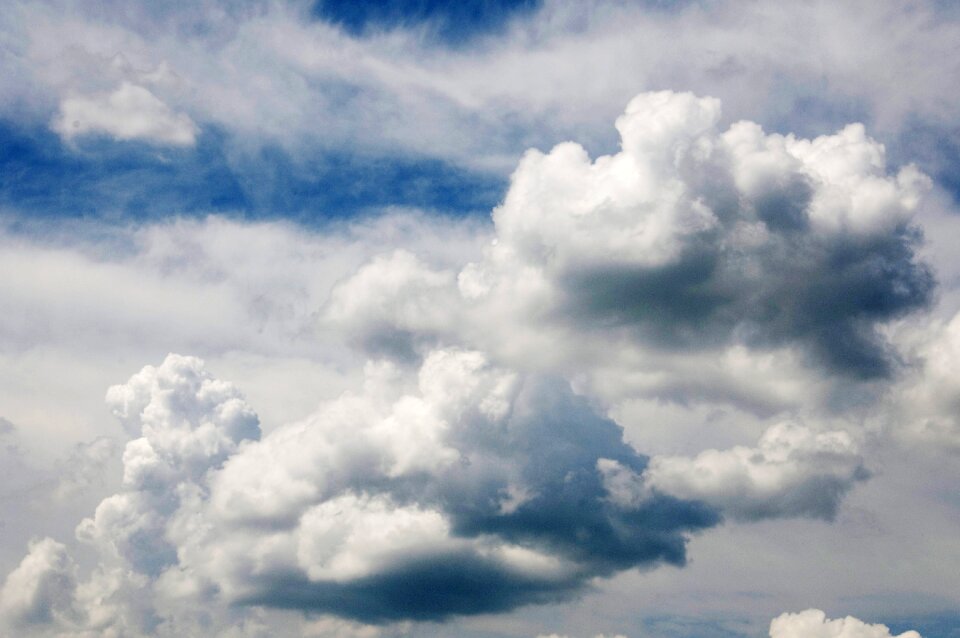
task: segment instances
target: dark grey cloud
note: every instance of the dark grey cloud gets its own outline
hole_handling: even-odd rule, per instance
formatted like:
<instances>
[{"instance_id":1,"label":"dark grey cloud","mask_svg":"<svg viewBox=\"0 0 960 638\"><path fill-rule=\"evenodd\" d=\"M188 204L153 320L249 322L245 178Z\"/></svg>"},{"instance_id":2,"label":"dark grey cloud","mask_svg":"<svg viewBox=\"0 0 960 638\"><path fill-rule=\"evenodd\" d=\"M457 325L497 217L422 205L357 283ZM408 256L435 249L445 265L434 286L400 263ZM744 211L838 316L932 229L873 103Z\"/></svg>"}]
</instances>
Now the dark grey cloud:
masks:
<instances>
[{"instance_id":1,"label":"dark grey cloud","mask_svg":"<svg viewBox=\"0 0 960 638\"><path fill-rule=\"evenodd\" d=\"M475 428L466 431L466 464L443 482L445 508L452 513L456 531L464 535L495 534L513 542L543 546L583 564L591 564L597 573L608 573L641 564L663 561L681 566L685 561L685 532L713 526L720 520L716 512L697 502L664 497L651 500L638 510L625 511L611 503L596 464L599 458L615 459L637 472L643 472L648 460L623 441L621 426L600 416L583 398L573 395L565 381L533 378L525 381L516 398L509 418L494 440L476 440ZM506 464L519 476L532 496L509 513L497 505L496 493L508 488L505 480L491 480L490 464Z\"/></svg>"},{"instance_id":2,"label":"dark grey cloud","mask_svg":"<svg viewBox=\"0 0 960 638\"><path fill-rule=\"evenodd\" d=\"M582 269L564 274L560 282L564 297L555 311L554 320L574 319L579 330L625 328L648 345L661 348L692 349L715 347L738 340L760 348L800 343L808 347L813 361L833 371L859 378L888 377L897 358L876 328L884 323L930 305L936 284L931 270L914 256L922 238L917 228L903 225L889 235L860 242L857 238L837 238L829 242L769 224L769 245L753 254L698 245L674 263L651 268L606 266Z\"/></svg>"},{"instance_id":3,"label":"dark grey cloud","mask_svg":"<svg viewBox=\"0 0 960 638\"><path fill-rule=\"evenodd\" d=\"M373 624L399 620L438 621L452 616L504 612L526 605L558 602L569 598L583 590L583 579L572 579L557 583L546 583L538 579L520 577L509 573L471 553L459 555L434 557L427 561L415 562L347 583L311 582L300 573L294 572L261 582L261 594L237 601L242 604L328 613Z\"/></svg>"}]
</instances>

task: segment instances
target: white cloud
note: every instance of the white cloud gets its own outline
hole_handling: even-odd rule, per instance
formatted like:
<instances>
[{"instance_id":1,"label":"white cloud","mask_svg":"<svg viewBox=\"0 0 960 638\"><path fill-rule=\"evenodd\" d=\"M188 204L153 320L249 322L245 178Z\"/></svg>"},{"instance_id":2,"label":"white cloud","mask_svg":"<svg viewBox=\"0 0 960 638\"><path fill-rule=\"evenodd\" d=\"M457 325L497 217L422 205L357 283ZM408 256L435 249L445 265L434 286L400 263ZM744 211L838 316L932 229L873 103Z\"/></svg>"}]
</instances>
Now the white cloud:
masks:
<instances>
[{"instance_id":1,"label":"white cloud","mask_svg":"<svg viewBox=\"0 0 960 638\"><path fill-rule=\"evenodd\" d=\"M112 93L102 95L66 97L60 104L60 111L50 126L65 140L71 141L78 137L93 134L106 134L118 140L141 140L162 145L191 146L195 144L198 128L187 114L177 113L146 88L125 81Z\"/></svg>"},{"instance_id":2,"label":"white cloud","mask_svg":"<svg viewBox=\"0 0 960 638\"><path fill-rule=\"evenodd\" d=\"M48 538L44 538L31 543L28 554L16 569L8 575L0 592L0 627L4 624L12 631L21 631L34 625L55 624L64 624L68 626L78 619L78 612L74 607L73 598L77 587L76 576L77 569L65 546Z\"/></svg>"},{"instance_id":3,"label":"white cloud","mask_svg":"<svg viewBox=\"0 0 960 638\"><path fill-rule=\"evenodd\" d=\"M770 626L770 638L894 638L889 628L881 624L869 624L850 616L840 619L828 620L823 610L809 609L798 613L785 613L773 620ZM920 638L920 634L915 631L908 631L896 636L900 638Z\"/></svg>"},{"instance_id":4,"label":"white cloud","mask_svg":"<svg viewBox=\"0 0 960 638\"><path fill-rule=\"evenodd\" d=\"M704 500L734 518L746 520L791 516L806 516L832 519L836 514L841 499L857 481L866 479L867 474L859 447L851 435L844 431L817 432L796 424L782 423L768 429L754 448L739 446L726 450L705 450L695 457L659 456L652 458L642 477L641 488L656 490L682 498ZM636 502L637 498L621 468L611 468L606 471L611 498Z\"/></svg>"},{"instance_id":5,"label":"white cloud","mask_svg":"<svg viewBox=\"0 0 960 638\"><path fill-rule=\"evenodd\" d=\"M887 408L881 418L892 433L903 441L914 444L921 443L945 451L960 452L960 418L957 411L960 406L960 313L946 321L935 319L915 325L903 327L900 337L902 347L907 352L911 366L901 381L892 390L887 399Z\"/></svg>"},{"instance_id":6,"label":"white cloud","mask_svg":"<svg viewBox=\"0 0 960 638\"><path fill-rule=\"evenodd\" d=\"M398 358L415 358L417 347L451 333L460 322L458 317L459 303L455 286L455 274L451 271L433 270L414 255L405 251L397 251L392 254L376 257L345 281L340 283L333 289L323 314L323 320L329 325L342 331L367 351L392 355Z\"/></svg>"},{"instance_id":7,"label":"white cloud","mask_svg":"<svg viewBox=\"0 0 960 638\"><path fill-rule=\"evenodd\" d=\"M61 596L78 615L69 623L47 610L31 621L41 630L114 631L149 636L151 627L190 627L213 603L234 623L248 605L323 611L368 622L428 619L510 609L520 604L556 600L578 591L589 578L632 566L684 561L684 534L716 523L716 517L698 505L652 497L641 508L608 508L594 467L601 454L638 468L644 459L622 442L619 427L597 415L562 382L522 375L494 366L479 352L446 349L430 352L415 376L390 364L370 365L366 391L330 401L309 419L280 428L258 441L257 419L231 384L214 379L196 358L169 355L160 367L149 366L106 394L108 405L133 438L125 447L123 489L100 503L94 515L77 526L77 538L95 548L100 560L90 576ZM556 523L571 519L572 507L584 527Z\"/></svg>"}]
</instances>

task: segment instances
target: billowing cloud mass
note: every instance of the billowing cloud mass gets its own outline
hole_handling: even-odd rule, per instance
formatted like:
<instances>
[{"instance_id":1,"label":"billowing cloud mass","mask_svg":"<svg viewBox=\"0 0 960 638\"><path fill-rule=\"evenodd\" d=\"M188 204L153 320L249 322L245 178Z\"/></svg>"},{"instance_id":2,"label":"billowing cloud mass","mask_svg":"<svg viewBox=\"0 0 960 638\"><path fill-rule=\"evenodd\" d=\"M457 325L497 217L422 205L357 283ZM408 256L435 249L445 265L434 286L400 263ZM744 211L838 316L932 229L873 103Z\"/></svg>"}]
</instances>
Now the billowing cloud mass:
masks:
<instances>
[{"instance_id":1,"label":"billowing cloud mass","mask_svg":"<svg viewBox=\"0 0 960 638\"><path fill-rule=\"evenodd\" d=\"M694 458L676 457L654 457L645 474L648 487L683 498L693 498L710 503L734 517L745 520L784 516L807 516L831 520L836 514L842 498L858 481L868 478L864 460L851 436L843 431L818 433L804 427L791 424L777 424L766 431L755 448L739 446L726 450L705 450Z\"/></svg>"},{"instance_id":2,"label":"billowing cloud mass","mask_svg":"<svg viewBox=\"0 0 960 638\"><path fill-rule=\"evenodd\" d=\"M929 181L912 166L888 176L882 146L868 137L860 124L811 140L765 132L755 123L740 122L720 131L720 101L664 91L637 96L617 122L622 152L591 161L585 149L574 143L560 144L547 154L530 150L515 171L504 203L493 212L498 240L482 262L470 265L458 277L465 298L489 306L490 316L512 317L519 324L557 326L576 332L581 340L603 334L612 339L627 339L658 350L718 350L735 343L760 348L798 346L829 370L859 378L887 376L894 362L888 346L877 331L878 325L927 305L935 283L930 270L913 256L918 236L909 219Z\"/></svg>"},{"instance_id":3,"label":"billowing cloud mass","mask_svg":"<svg viewBox=\"0 0 960 638\"><path fill-rule=\"evenodd\" d=\"M886 625L880 624L868 624L854 617L830 620L822 610L809 609L799 613L785 613L773 620L770 626L770 638L895 638ZM897 638L922 638L915 630L897 634Z\"/></svg>"},{"instance_id":4,"label":"billowing cloud mass","mask_svg":"<svg viewBox=\"0 0 960 638\"><path fill-rule=\"evenodd\" d=\"M101 95L68 97L62 101L59 113L52 123L52 128L64 139L69 141L80 136L95 134L104 134L119 140L141 140L163 145L190 146L195 143L198 128L187 114L176 113L148 89L125 81L113 92Z\"/></svg>"},{"instance_id":5,"label":"billowing cloud mass","mask_svg":"<svg viewBox=\"0 0 960 638\"><path fill-rule=\"evenodd\" d=\"M476 351L447 349L430 352L413 379L392 363L369 364L365 391L332 400L307 420L282 427L260 440L256 417L232 385L212 378L198 359L171 355L157 368L149 366L106 394L112 411L132 437L123 454L123 491L105 499L77 529L78 538L96 549L101 561L88 582L76 584L76 569L63 546L49 539L36 543L24 563L8 578L3 603L8 622L60 631L109 630L142 635L183 626L203 601L319 611L368 622L439 619L453 615L507 610L525 604L563 599L580 590L589 579L636 566L685 563L687 535L717 524L721 512L744 518L784 515L827 516L860 466L849 439L837 433L814 435L802 428L780 427L766 434L757 453L738 448L693 459L646 459L623 441L619 425L599 415L562 380L504 370ZM710 483L733 483L731 500L717 496L726 490Z\"/></svg>"},{"instance_id":6,"label":"billowing cloud mass","mask_svg":"<svg viewBox=\"0 0 960 638\"><path fill-rule=\"evenodd\" d=\"M108 402L126 427L140 432L124 451L124 491L108 498L77 528L78 537L97 548L102 562L94 579L110 580L100 598L117 608L86 611L80 618L99 618L96 625L144 633L164 622L173 627L178 622L147 602L146 589L161 600L214 595L226 603L323 611L370 622L401 619L434 619L459 614L499 611L569 596L590 578L640 564L684 563L686 534L715 524L718 516L703 504L657 495L638 507L623 508L608 500L595 464L602 455L641 472L647 460L623 443L617 424L598 416L558 380L525 377L493 367L477 352L442 350L427 356L414 387L406 388L396 369L387 364L369 369L368 391L336 400L305 421L278 429L257 443L256 419L230 385L208 377L197 360L172 355L158 368L149 367L108 393ZM58 619L37 615L35 624L54 623Z\"/></svg>"},{"instance_id":7,"label":"billowing cloud mass","mask_svg":"<svg viewBox=\"0 0 960 638\"><path fill-rule=\"evenodd\" d=\"M57 625L70 624L76 617L73 600L76 590L76 566L63 545L50 539L42 539L31 544L28 554L16 569L8 575L0 592L0 617L9 629L30 632L32 626L51 624Z\"/></svg>"},{"instance_id":8,"label":"billowing cloud mass","mask_svg":"<svg viewBox=\"0 0 960 638\"><path fill-rule=\"evenodd\" d=\"M155 581L176 560L178 548L169 541L169 527L175 523L177 514L202 488L207 472L220 466L245 441L259 438L258 420L232 385L211 378L198 359L171 355L158 367L147 366L125 385L111 387L106 398L115 416L134 438L128 442L123 454L123 491L103 500L92 517L81 522L76 531L78 539L94 548L100 561L88 579L78 585L75 566L62 545L48 538L34 544L21 566L9 576L2 592L3 620L12 626L24 626L26 634L88 635L151 635L161 621L152 596L163 596ZM175 633L178 619L166 618Z\"/></svg>"},{"instance_id":9,"label":"billowing cloud mass","mask_svg":"<svg viewBox=\"0 0 960 638\"><path fill-rule=\"evenodd\" d=\"M2 590L3 623L40 635L174 636L238 627L255 636L264 609L334 616L328 634L403 621L439 621L573 599L604 579L633 568L686 565L690 538L723 522L797 518L836 519L843 497L870 475L862 435L826 410L830 388L853 389L871 399L907 365L887 336L893 323L931 304L935 277L916 253L921 237L912 217L931 181L911 165L888 172L884 148L856 124L814 139L767 133L750 121L722 128L719 100L665 90L636 96L616 123L622 150L593 160L573 142L525 154L494 217L483 253L462 254L454 247L355 252L340 264L311 244L289 260L301 279L275 287L271 233L229 235L218 248L243 269L237 284L213 254L195 252L176 229L158 232L137 264L163 284L161 300L178 298L164 275L186 271L200 320L216 305L260 321L255 329L227 322L209 339L220 352L242 347L293 352L302 342L336 343L322 353L345 367L367 357L362 379L349 391L330 395L306 418L266 428L236 386L213 377L199 358L172 354L107 391L107 404L127 435L121 486L76 527L76 536L98 560L92 570L80 570L67 547L49 538L35 541ZM668 402L733 406L757 418L778 417L735 445L648 456L610 415L615 399L633 395ZM106 117L119 128L100 131L174 144L189 143L176 118L146 90L126 84ZM797 622L825 622L806 613L775 620L770 633L787 638ZM158 129L143 127L138 108L148 106L171 119ZM163 326L161 304L144 292L148 326ZM105 287L125 279L113 263L94 267ZM99 103L79 101L68 108L90 115ZM89 450L92 460L107 458L107 444ZM808 414L779 414L804 403Z\"/></svg>"},{"instance_id":10,"label":"billowing cloud mass","mask_svg":"<svg viewBox=\"0 0 960 638\"><path fill-rule=\"evenodd\" d=\"M901 438L933 445L941 449L955 452L960 450L960 341L960 313L946 322L937 322L914 331L904 339L912 364L910 371L894 389L889 398L887 418L896 434Z\"/></svg>"}]
</instances>

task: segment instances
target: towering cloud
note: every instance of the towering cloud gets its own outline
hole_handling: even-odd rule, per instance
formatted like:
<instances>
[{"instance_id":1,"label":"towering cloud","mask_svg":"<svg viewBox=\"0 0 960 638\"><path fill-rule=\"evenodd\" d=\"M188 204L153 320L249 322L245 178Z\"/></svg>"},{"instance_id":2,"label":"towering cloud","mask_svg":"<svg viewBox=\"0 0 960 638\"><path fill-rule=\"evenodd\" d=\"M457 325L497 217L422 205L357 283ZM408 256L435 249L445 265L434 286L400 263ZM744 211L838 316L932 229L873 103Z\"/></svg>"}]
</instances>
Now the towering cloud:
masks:
<instances>
[{"instance_id":1,"label":"towering cloud","mask_svg":"<svg viewBox=\"0 0 960 638\"><path fill-rule=\"evenodd\" d=\"M929 180L911 166L887 176L883 146L867 137L859 124L813 140L767 133L754 123L740 122L720 131L720 101L684 93L661 92L638 95L617 122L622 151L593 160L575 143L560 144L547 154L529 151L514 174L504 203L494 211L497 240L483 262L470 265L460 275L460 291L475 304L486 304L520 324L556 326L576 330L579 338L629 339L650 348L683 352L742 344L758 348L797 346L830 371L860 379L887 376L893 361L888 347L877 331L878 325L928 304L934 284L930 271L913 257L918 235L909 218Z\"/></svg>"}]
</instances>

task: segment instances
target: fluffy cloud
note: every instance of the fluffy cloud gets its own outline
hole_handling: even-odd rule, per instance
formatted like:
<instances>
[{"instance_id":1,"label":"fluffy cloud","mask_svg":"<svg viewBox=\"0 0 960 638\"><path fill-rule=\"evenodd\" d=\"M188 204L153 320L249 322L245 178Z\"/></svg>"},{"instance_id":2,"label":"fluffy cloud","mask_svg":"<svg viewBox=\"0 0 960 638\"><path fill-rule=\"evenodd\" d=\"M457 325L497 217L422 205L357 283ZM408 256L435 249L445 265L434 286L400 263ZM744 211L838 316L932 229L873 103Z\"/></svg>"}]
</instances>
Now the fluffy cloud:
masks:
<instances>
[{"instance_id":1,"label":"fluffy cloud","mask_svg":"<svg viewBox=\"0 0 960 638\"><path fill-rule=\"evenodd\" d=\"M183 148L197 144L201 125L215 132L191 158L224 160L224 174L259 171L259 150L325 158L328 151L437 158L504 175L522 148L578 139L524 158L493 227L426 217L391 235L389 219L325 225L318 234L288 225L206 221L163 223L112 235L97 226L50 224L15 216L1 238L2 280L0 329L0 401L25 443L7 445L10 423L0 420L4 537L21 552L26 532L59 537L28 506L74 522L74 513L27 494L26 454L88 440L62 468L61 501L92 486L111 456L97 399L106 383L171 350L196 352L251 392L269 434L259 441L255 418L234 390L208 377L196 360L174 358L111 392L110 405L132 438L123 455L123 483L77 531L100 563L81 578L62 545L38 540L8 579L0 606L13 634L209 635L232 623L236 634L262 634L263 606L334 613L378 623L401 617L440 618L562 598L626 567L683 562L685 538L718 518L833 517L842 496L862 478L868 450L856 435L778 424L783 421L853 428L866 411L901 434L957 449L957 329L933 322L915 344L887 339L889 325L931 302L933 277L915 255L920 239L911 216L928 181L902 162L904 139L918 126L925 154L949 156L955 149L957 104L956 10L935 2L796 3L786 6L680 3L546 2L503 32L459 49L440 48L403 26L352 38L299 3L208 3L189 8L136 4L13 1L1 17L0 111L10 128L51 125L67 143L95 136ZM921 488L869 459L889 477L834 527L816 526L819 547L903 541L884 527ZM895 582L930 593L950 581L949 534L935 537L938 518L907 517L928 553ZM640 400L628 441L663 441L651 460L636 452L604 413L628 414L618 401ZM618 120L622 150L605 157L616 141L606 127L634 91L667 86L721 97L724 103L683 93L644 94ZM706 548L774 554L778 545L736 541L786 523L771 522ZM332 618L311 624L314 634L376 635L381 629ZM891 149L891 157L857 125L814 138L856 119ZM368 365L364 390L356 381L365 355L391 360ZM99 143L80 161L102 167ZM410 601L410 585L441 593ZM808 565L801 581L814 583L823 571ZM864 594L882 578L858 578Z\"/></svg>"},{"instance_id":2,"label":"fluffy cloud","mask_svg":"<svg viewBox=\"0 0 960 638\"><path fill-rule=\"evenodd\" d=\"M479 352L447 348L430 351L417 371L384 361L367 364L365 390L327 402L310 418L276 429L260 440L257 420L233 385L212 378L198 359L171 355L158 367L149 366L106 394L110 409L133 438L125 447L123 490L107 498L77 528L78 538L96 549L101 561L85 582L62 578L56 604L46 601L10 604L5 617L52 630L108 630L143 635L194 626L212 603L239 622L249 606L314 611L374 624L509 610L521 605L565 599L581 590L590 579L637 566L685 563L687 536L719 522L717 511L746 519L775 516L829 516L862 467L852 441L840 433L816 435L803 428L779 426L766 434L757 448L707 452L694 459L645 458L624 442L620 426L601 416L562 379L498 368ZM30 554L58 554L59 560L32 558L12 578L47 582L60 573L75 572L62 546L50 542Z\"/></svg>"},{"instance_id":3,"label":"fluffy cloud","mask_svg":"<svg viewBox=\"0 0 960 638\"><path fill-rule=\"evenodd\" d=\"M907 330L901 341L912 365L909 371L889 394L886 413L888 426L902 440L932 444L943 450L960 451L960 419L957 414L960 403L960 314L945 322L935 320Z\"/></svg>"},{"instance_id":4,"label":"fluffy cloud","mask_svg":"<svg viewBox=\"0 0 960 638\"><path fill-rule=\"evenodd\" d=\"M33 627L30 632L96 632L102 635L151 635L161 621L154 599L153 579L177 560L177 548L168 542L168 522L204 481L207 472L220 466L244 441L259 438L258 420L232 385L213 379L198 359L171 355L158 367L147 366L125 385L111 387L106 398L114 414L135 438L127 444L123 454L123 491L101 501L93 517L86 519L77 527L77 538L93 547L101 560L88 579L77 585L75 571L63 545L48 540L31 547L31 554L11 576L10 587L25 593L18 598L5 595L5 618ZM73 610L71 617L61 610Z\"/></svg>"},{"instance_id":5,"label":"fluffy cloud","mask_svg":"<svg viewBox=\"0 0 960 638\"><path fill-rule=\"evenodd\" d=\"M61 102L59 113L50 126L65 140L70 141L77 137L92 134L106 134L118 140L141 140L162 145L183 146L193 146L199 129L186 114L177 113L146 88L125 81L112 93L100 95L67 97Z\"/></svg>"},{"instance_id":6,"label":"fluffy cloud","mask_svg":"<svg viewBox=\"0 0 960 638\"><path fill-rule=\"evenodd\" d=\"M377 354L386 354L401 359L414 359L418 350L450 332L459 322L457 315L459 303L455 285L456 276L453 271L435 270L412 253L402 250L375 258L333 289L324 314L325 324L342 331L355 343L367 351Z\"/></svg>"},{"instance_id":7,"label":"fluffy cloud","mask_svg":"<svg viewBox=\"0 0 960 638\"><path fill-rule=\"evenodd\" d=\"M547 154L529 151L514 174L504 203L494 211L497 240L482 262L470 265L459 274L460 291L475 304L486 304L520 324L566 328L582 338L629 339L647 347L685 352L743 344L756 348L799 347L828 369L857 379L889 375L892 357L876 327L929 303L934 283L929 269L913 257L918 236L909 219L929 181L909 165L890 177L886 172L883 147L866 136L861 125L851 125L835 134L810 140L764 132L757 124L741 122L719 131L720 102L683 93L661 92L638 95L617 122L623 151L591 161L583 147L573 143L560 144Z\"/></svg>"},{"instance_id":8,"label":"fluffy cloud","mask_svg":"<svg viewBox=\"0 0 960 638\"><path fill-rule=\"evenodd\" d=\"M715 524L715 514L698 503L659 496L629 511L606 500L596 459L609 456L640 472L646 460L623 442L619 426L597 415L560 380L518 374L497 368L476 351L434 350L425 359L412 387L400 369L389 365L370 367L366 393L336 399L307 420L278 430L232 457L210 480L211 492L200 522L184 529L180 553L184 573L215 583L227 599L243 603L317 610L368 621L442 618L452 615L506 610L527 603L554 600L577 591L589 578L637 565L685 562L684 534Z\"/></svg>"},{"instance_id":9,"label":"fluffy cloud","mask_svg":"<svg viewBox=\"0 0 960 638\"><path fill-rule=\"evenodd\" d=\"M21 631L34 625L55 624L72 624L77 615L73 599L76 589L76 567L65 546L50 539L46 538L31 543L28 554L16 569L8 575L0 592L0 623L5 624L10 631Z\"/></svg>"},{"instance_id":10,"label":"fluffy cloud","mask_svg":"<svg viewBox=\"0 0 960 638\"><path fill-rule=\"evenodd\" d=\"M476 351L440 350L428 355L414 381L390 364L369 367L366 392L336 399L307 420L278 429L257 443L257 422L232 385L212 379L197 359L170 355L160 367L149 367L108 392L108 404L127 429L140 436L126 444L122 491L105 499L77 529L78 538L97 549L101 561L91 577L65 599L84 613L75 626L149 634L150 628L182 626L206 599L227 603L320 611L369 622L435 618L511 609L519 605L565 598L583 587L588 579L634 566L685 562L686 535L717 523L717 516L703 504L655 495L641 505L623 509L608 499L595 463L602 456L642 472L646 460L623 442L620 427L596 413L561 380L519 375L493 366ZM68 626L47 614L32 621L41 626Z\"/></svg>"},{"instance_id":11,"label":"fluffy cloud","mask_svg":"<svg viewBox=\"0 0 960 638\"><path fill-rule=\"evenodd\" d=\"M799 425L784 423L768 428L754 448L739 446L726 450L706 450L695 457L661 456L652 458L639 483L629 481L619 466L603 465L611 497L621 501L634 502L638 500L637 490L630 487L637 484L644 490L654 490L686 499L696 499L709 503L734 518L744 520L792 516L803 516L833 520L841 500L857 481L865 480L868 476L862 455L850 434L842 431L818 433Z\"/></svg>"},{"instance_id":12,"label":"fluffy cloud","mask_svg":"<svg viewBox=\"0 0 960 638\"><path fill-rule=\"evenodd\" d=\"M785 613L773 620L770 626L770 638L894 638L888 627L881 624L868 624L851 616L841 619L829 620L822 610L811 609L798 613ZM897 638L920 638L920 634L915 631L908 631L897 635Z\"/></svg>"}]
</instances>

